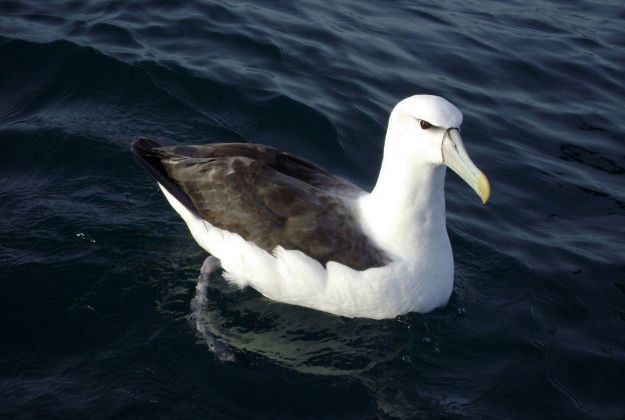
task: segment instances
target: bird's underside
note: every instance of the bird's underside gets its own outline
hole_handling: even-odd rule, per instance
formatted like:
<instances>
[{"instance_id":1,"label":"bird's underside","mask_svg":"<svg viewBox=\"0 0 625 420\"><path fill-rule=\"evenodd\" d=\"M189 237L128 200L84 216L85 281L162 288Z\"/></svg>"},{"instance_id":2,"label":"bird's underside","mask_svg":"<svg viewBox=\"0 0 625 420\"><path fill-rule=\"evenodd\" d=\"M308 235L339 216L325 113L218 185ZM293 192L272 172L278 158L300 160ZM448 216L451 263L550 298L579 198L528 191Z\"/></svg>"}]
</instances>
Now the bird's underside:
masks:
<instances>
[{"instance_id":1,"label":"bird's underside","mask_svg":"<svg viewBox=\"0 0 625 420\"><path fill-rule=\"evenodd\" d=\"M212 225L237 234L270 252L277 246L302 252L324 264L332 260L358 270L385 265L390 262L389 258L371 242L361 229L350 203L352 199L364 193L361 189L308 161L268 146L253 144L227 143L192 146L178 146L164 147L151 140L140 138L133 143L132 150L139 163L171 194L187 208Z\"/></svg>"}]
</instances>

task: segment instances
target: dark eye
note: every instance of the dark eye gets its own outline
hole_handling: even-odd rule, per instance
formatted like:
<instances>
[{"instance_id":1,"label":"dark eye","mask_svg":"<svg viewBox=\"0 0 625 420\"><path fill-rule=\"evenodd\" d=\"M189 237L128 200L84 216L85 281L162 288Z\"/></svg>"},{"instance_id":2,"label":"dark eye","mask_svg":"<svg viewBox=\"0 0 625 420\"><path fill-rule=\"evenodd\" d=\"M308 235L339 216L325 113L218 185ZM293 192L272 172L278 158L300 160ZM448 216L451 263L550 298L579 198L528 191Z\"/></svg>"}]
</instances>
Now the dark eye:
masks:
<instances>
[{"instance_id":1,"label":"dark eye","mask_svg":"<svg viewBox=\"0 0 625 420\"><path fill-rule=\"evenodd\" d=\"M431 125L429 122L422 120L420 120L420 125L422 129L428 129L432 127L432 123Z\"/></svg>"}]
</instances>

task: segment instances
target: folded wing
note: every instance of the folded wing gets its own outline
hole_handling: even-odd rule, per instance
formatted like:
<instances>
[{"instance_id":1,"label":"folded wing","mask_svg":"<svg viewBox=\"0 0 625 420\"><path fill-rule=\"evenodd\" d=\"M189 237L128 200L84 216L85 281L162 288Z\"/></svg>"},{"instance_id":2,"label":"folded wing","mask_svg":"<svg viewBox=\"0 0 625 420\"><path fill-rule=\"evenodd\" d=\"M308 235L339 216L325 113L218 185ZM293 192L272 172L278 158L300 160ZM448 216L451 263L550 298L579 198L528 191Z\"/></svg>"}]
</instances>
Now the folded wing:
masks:
<instances>
[{"instance_id":1,"label":"folded wing","mask_svg":"<svg viewBox=\"0 0 625 420\"><path fill-rule=\"evenodd\" d=\"M385 265L390 261L369 239L361 229L355 214L352 200L365 193L361 189L310 162L272 147L254 144L226 143L195 146L178 146L164 147L149 139L138 139L130 147L138 161L154 178L186 207L214 226L236 233L270 252L277 246L300 251L324 264L333 260L359 270Z\"/></svg>"}]
</instances>

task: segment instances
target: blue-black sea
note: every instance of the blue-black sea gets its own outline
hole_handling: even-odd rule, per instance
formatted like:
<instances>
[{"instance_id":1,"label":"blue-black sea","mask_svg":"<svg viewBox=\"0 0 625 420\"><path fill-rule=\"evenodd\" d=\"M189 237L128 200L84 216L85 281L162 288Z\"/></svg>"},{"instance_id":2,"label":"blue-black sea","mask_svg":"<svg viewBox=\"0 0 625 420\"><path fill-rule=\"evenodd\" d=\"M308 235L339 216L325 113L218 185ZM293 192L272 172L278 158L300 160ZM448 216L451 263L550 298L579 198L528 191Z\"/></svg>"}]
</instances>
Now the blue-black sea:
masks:
<instances>
[{"instance_id":1,"label":"blue-black sea","mask_svg":"<svg viewBox=\"0 0 625 420\"><path fill-rule=\"evenodd\" d=\"M622 0L401 1L361 0L235 1L1 0L0 5L0 418L181 418L248 419L495 418L624 418L625 409L625 4ZM302 156L365 188L373 187L379 170L389 112L400 99L419 93L440 94L465 114L461 132L470 156L492 181L492 198L486 206L453 171L446 176L447 225L455 260L455 286L448 305L426 314L412 313L388 320L351 319L271 301L254 290L232 288L219 273L209 283L200 316L194 308L199 269L206 256L153 181L133 160L128 145L141 135L172 145L230 142L265 143ZM210 348L209 332L233 348L235 360L220 360Z\"/></svg>"}]
</instances>

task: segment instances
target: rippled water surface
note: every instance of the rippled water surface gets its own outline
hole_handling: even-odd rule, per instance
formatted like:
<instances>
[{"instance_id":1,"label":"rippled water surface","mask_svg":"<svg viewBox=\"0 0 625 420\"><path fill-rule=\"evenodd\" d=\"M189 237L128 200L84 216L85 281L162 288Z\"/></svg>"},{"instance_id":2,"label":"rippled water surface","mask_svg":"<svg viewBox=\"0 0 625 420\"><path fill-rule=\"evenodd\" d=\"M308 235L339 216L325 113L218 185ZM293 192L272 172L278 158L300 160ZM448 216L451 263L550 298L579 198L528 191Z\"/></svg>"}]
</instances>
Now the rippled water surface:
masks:
<instances>
[{"instance_id":1,"label":"rippled water surface","mask_svg":"<svg viewBox=\"0 0 625 420\"><path fill-rule=\"evenodd\" d=\"M0 418L93 418L361 418L394 417L622 418L625 414L625 10L623 1L292 1L19 1L0 1ZM426 315L413 314L386 321L348 319L268 301L253 290L232 290L219 275L210 281L201 314L193 312L198 270L205 256L156 187L130 157L129 143L142 134L174 145L239 140L271 144L305 156L367 188L378 174L387 115L398 100L416 93L434 93L448 98L464 112L463 136L470 154L492 180L492 202L483 207L472 191L453 174L447 180L448 228L455 256L456 281L449 305ZM204 333L211 330L236 350L235 362L220 362L208 348Z\"/></svg>"}]
</instances>

